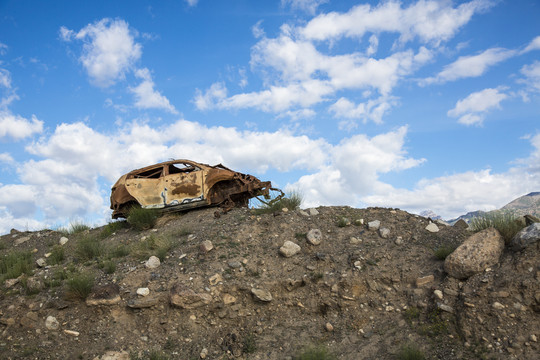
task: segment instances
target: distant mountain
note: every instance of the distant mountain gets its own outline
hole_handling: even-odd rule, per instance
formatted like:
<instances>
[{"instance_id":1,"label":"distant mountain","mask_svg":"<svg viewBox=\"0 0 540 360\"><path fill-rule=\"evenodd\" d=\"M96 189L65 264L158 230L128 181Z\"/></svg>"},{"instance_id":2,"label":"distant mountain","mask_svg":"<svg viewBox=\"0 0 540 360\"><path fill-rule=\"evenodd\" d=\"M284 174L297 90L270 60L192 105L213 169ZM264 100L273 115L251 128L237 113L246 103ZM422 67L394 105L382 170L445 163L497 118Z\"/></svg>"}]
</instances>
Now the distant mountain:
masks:
<instances>
[{"instance_id":1,"label":"distant mountain","mask_svg":"<svg viewBox=\"0 0 540 360\"><path fill-rule=\"evenodd\" d=\"M442 217L438 215L431 210L424 210L426 211L422 211L419 215L426 218L430 218L433 220L437 220L442 219Z\"/></svg>"},{"instance_id":2,"label":"distant mountain","mask_svg":"<svg viewBox=\"0 0 540 360\"><path fill-rule=\"evenodd\" d=\"M533 215L540 218L540 192L531 192L512 201L498 210L494 210L489 212L479 211L470 212L455 219L449 220L447 221L452 225L460 219L464 219L467 223L474 217L482 216L482 215L496 211L510 211L515 214L520 216L527 215Z\"/></svg>"},{"instance_id":3,"label":"distant mountain","mask_svg":"<svg viewBox=\"0 0 540 360\"><path fill-rule=\"evenodd\" d=\"M506 205L501 208L501 210L509 210L516 213L518 215L525 215L530 214L538 217L540 214L540 192L531 192L512 201Z\"/></svg>"}]
</instances>

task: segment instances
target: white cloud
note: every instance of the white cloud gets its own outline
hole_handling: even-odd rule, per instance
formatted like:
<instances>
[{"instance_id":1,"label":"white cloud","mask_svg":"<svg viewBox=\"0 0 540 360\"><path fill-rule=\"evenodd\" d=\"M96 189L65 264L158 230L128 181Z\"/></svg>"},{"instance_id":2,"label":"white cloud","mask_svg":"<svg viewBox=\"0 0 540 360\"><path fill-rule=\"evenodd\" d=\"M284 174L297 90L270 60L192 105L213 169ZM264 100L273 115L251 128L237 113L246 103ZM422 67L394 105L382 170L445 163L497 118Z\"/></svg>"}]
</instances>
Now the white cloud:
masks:
<instances>
[{"instance_id":1,"label":"white cloud","mask_svg":"<svg viewBox=\"0 0 540 360\"><path fill-rule=\"evenodd\" d=\"M465 98L458 101L453 109L449 110L447 114L452 117L460 117L459 122L468 125L480 125L484 118L485 113L492 109L500 109L500 102L508 98L508 95L502 92L506 88L500 87L498 88L490 88L480 91L472 93Z\"/></svg>"},{"instance_id":2,"label":"white cloud","mask_svg":"<svg viewBox=\"0 0 540 360\"><path fill-rule=\"evenodd\" d=\"M535 61L529 65L525 65L522 67L520 72L527 78L521 79L520 82L527 84L530 88L536 91L540 91L540 61Z\"/></svg>"},{"instance_id":3,"label":"white cloud","mask_svg":"<svg viewBox=\"0 0 540 360\"><path fill-rule=\"evenodd\" d=\"M185 0L187 4L191 7L192 7L196 6L199 0Z\"/></svg>"},{"instance_id":4,"label":"white cloud","mask_svg":"<svg viewBox=\"0 0 540 360\"><path fill-rule=\"evenodd\" d=\"M5 88L10 89L11 87L11 77L10 72L4 69L0 68L0 86Z\"/></svg>"},{"instance_id":5,"label":"white cloud","mask_svg":"<svg viewBox=\"0 0 540 360\"><path fill-rule=\"evenodd\" d=\"M534 38L523 51L523 53L528 52L534 50L539 50L540 48L540 36L538 36Z\"/></svg>"},{"instance_id":6,"label":"white cloud","mask_svg":"<svg viewBox=\"0 0 540 360\"><path fill-rule=\"evenodd\" d=\"M134 35L125 21L118 19L113 20L107 18L88 25L75 34L72 30L62 27L60 29L61 39L66 40L77 39L84 42L83 53L80 58L80 60L88 73L93 83L101 87L108 87L112 85L120 79L124 78L125 73L130 70L141 56L141 45L134 41Z\"/></svg>"},{"instance_id":7,"label":"white cloud","mask_svg":"<svg viewBox=\"0 0 540 360\"><path fill-rule=\"evenodd\" d=\"M14 163L14 159L13 158L9 153L5 152L4 153L0 153L0 162L10 164Z\"/></svg>"},{"instance_id":8,"label":"white cloud","mask_svg":"<svg viewBox=\"0 0 540 360\"><path fill-rule=\"evenodd\" d=\"M0 43L0 55L5 55L8 49L8 46L6 44Z\"/></svg>"},{"instance_id":9,"label":"white cloud","mask_svg":"<svg viewBox=\"0 0 540 360\"><path fill-rule=\"evenodd\" d=\"M154 89L154 84L149 70L145 68L136 71L135 73L136 77L142 79L142 82L134 88L129 89L135 94L136 100L135 106L144 109L156 108L165 110L174 114L178 113L176 109L172 106L167 98Z\"/></svg>"},{"instance_id":10,"label":"white cloud","mask_svg":"<svg viewBox=\"0 0 540 360\"><path fill-rule=\"evenodd\" d=\"M8 136L16 140L19 140L30 136L36 133L41 133L43 129L43 121L38 120L33 114L31 120L29 120L19 115L12 114L9 110L0 110L0 139Z\"/></svg>"},{"instance_id":11,"label":"white cloud","mask_svg":"<svg viewBox=\"0 0 540 360\"><path fill-rule=\"evenodd\" d=\"M395 103L394 99L385 97L381 97L377 99L368 100L367 102L356 104L343 97L329 107L329 111L333 113L336 118L355 119L361 119L365 123L369 120L379 124L382 123L382 118L386 112L388 112ZM348 122L343 122L344 127L347 127Z\"/></svg>"},{"instance_id":12,"label":"white cloud","mask_svg":"<svg viewBox=\"0 0 540 360\"><path fill-rule=\"evenodd\" d=\"M442 83L450 81L454 81L462 78L473 77L477 77L482 75L487 71L489 67L493 66L517 54L517 51L500 48L491 48L477 55L459 57L456 61L448 65L435 77L425 79L423 82L427 84L437 82Z\"/></svg>"},{"instance_id":13,"label":"white cloud","mask_svg":"<svg viewBox=\"0 0 540 360\"><path fill-rule=\"evenodd\" d=\"M305 11L309 13L310 14L314 14L319 6L322 4L326 3L330 0L281 0L282 7L283 6L290 5L292 9L297 9Z\"/></svg>"},{"instance_id":14,"label":"white cloud","mask_svg":"<svg viewBox=\"0 0 540 360\"><path fill-rule=\"evenodd\" d=\"M420 0L403 9L400 1L391 1L383 2L374 8L369 5L359 5L355 6L345 13L332 12L320 15L310 21L301 32L307 39L320 40L326 40L337 39L341 37L362 38L364 34L369 33L392 32L400 34L400 41L405 42L417 38L425 42L432 42L437 43L448 40L464 25L470 20L473 15L492 6L494 2L487 0L476 0L464 3L453 9L451 1L438 1Z\"/></svg>"}]
</instances>

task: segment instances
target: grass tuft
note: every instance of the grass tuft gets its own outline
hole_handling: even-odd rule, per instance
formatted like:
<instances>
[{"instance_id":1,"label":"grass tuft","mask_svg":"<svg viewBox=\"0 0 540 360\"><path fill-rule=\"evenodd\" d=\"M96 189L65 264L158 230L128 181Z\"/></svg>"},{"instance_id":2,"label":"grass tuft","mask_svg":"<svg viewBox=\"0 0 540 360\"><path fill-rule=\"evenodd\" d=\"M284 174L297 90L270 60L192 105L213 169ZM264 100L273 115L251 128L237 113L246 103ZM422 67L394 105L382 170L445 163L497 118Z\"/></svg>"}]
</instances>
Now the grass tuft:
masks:
<instances>
[{"instance_id":1,"label":"grass tuft","mask_svg":"<svg viewBox=\"0 0 540 360\"><path fill-rule=\"evenodd\" d=\"M7 279L11 279L16 278L23 274L31 275L32 271L32 255L30 251L13 251L4 255L0 259L0 281L3 282Z\"/></svg>"},{"instance_id":2,"label":"grass tuft","mask_svg":"<svg viewBox=\"0 0 540 360\"><path fill-rule=\"evenodd\" d=\"M470 227L475 233L491 227L497 229L504 239L504 240L507 245L519 231L524 228L524 224L517 219L520 217L508 211L496 211L471 219L470 223Z\"/></svg>"},{"instance_id":3,"label":"grass tuft","mask_svg":"<svg viewBox=\"0 0 540 360\"><path fill-rule=\"evenodd\" d=\"M158 211L154 209L145 209L134 205L131 209L128 214L127 221L130 225L136 229L141 231L146 230L153 228L157 220L158 216Z\"/></svg>"},{"instance_id":4,"label":"grass tuft","mask_svg":"<svg viewBox=\"0 0 540 360\"><path fill-rule=\"evenodd\" d=\"M76 245L75 253L78 258L83 261L96 259L103 254L104 249L99 239L95 238L91 236L87 235L79 239Z\"/></svg>"},{"instance_id":5,"label":"grass tuft","mask_svg":"<svg viewBox=\"0 0 540 360\"><path fill-rule=\"evenodd\" d=\"M67 293L68 297L83 300L85 300L91 292L92 288L94 284L94 278L93 274L89 273L81 273L79 274L75 274L68 278L67 281L68 292Z\"/></svg>"},{"instance_id":6,"label":"grass tuft","mask_svg":"<svg viewBox=\"0 0 540 360\"><path fill-rule=\"evenodd\" d=\"M423 353L416 344L408 344L404 346L403 346L398 354L398 358L401 360L425 360L425 357Z\"/></svg>"},{"instance_id":7,"label":"grass tuft","mask_svg":"<svg viewBox=\"0 0 540 360\"><path fill-rule=\"evenodd\" d=\"M75 221L76 222L71 222L67 228L61 227L57 229L57 231L66 235L71 235L81 233L85 231L90 229L90 226L87 225L81 222Z\"/></svg>"},{"instance_id":8,"label":"grass tuft","mask_svg":"<svg viewBox=\"0 0 540 360\"><path fill-rule=\"evenodd\" d=\"M109 222L102 230L100 234L100 238L104 239L110 236L114 233L122 229L127 228L129 224L125 221L112 221L114 222Z\"/></svg>"},{"instance_id":9,"label":"grass tuft","mask_svg":"<svg viewBox=\"0 0 540 360\"><path fill-rule=\"evenodd\" d=\"M291 211L299 209L303 201L303 197L301 193L297 191L292 191L284 197L277 201L273 202L272 201L267 204L263 203L257 208L255 210L255 214L264 214L275 213L281 211L284 207Z\"/></svg>"},{"instance_id":10,"label":"grass tuft","mask_svg":"<svg viewBox=\"0 0 540 360\"><path fill-rule=\"evenodd\" d=\"M335 360L338 358L330 352L324 345L318 345L320 346L310 347L304 350L298 356L294 357L294 360Z\"/></svg>"},{"instance_id":11,"label":"grass tuft","mask_svg":"<svg viewBox=\"0 0 540 360\"><path fill-rule=\"evenodd\" d=\"M137 243L132 248L132 255L142 260L147 259L153 255L158 257L162 262L164 259L168 252L175 247L176 243L168 237L163 237L154 235L150 235Z\"/></svg>"},{"instance_id":12,"label":"grass tuft","mask_svg":"<svg viewBox=\"0 0 540 360\"><path fill-rule=\"evenodd\" d=\"M64 248L60 245L54 245L52 249L51 254L47 260L48 265L54 265L59 264L63 262L65 258Z\"/></svg>"},{"instance_id":13,"label":"grass tuft","mask_svg":"<svg viewBox=\"0 0 540 360\"><path fill-rule=\"evenodd\" d=\"M434 253L435 257L440 260L445 260L447 256L448 256L453 252L454 252L457 247L452 245L446 245L446 244L437 248Z\"/></svg>"}]
</instances>

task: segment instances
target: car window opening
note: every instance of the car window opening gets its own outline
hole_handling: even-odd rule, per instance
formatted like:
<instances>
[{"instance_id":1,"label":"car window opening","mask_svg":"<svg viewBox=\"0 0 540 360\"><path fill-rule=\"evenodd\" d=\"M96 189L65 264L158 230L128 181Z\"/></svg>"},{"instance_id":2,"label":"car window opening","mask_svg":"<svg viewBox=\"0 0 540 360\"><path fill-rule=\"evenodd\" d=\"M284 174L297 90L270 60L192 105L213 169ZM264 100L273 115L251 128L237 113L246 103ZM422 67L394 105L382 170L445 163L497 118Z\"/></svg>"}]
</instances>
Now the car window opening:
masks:
<instances>
[{"instance_id":1,"label":"car window opening","mask_svg":"<svg viewBox=\"0 0 540 360\"><path fill-rule=\"evenodd\" d=\"M161 177L162 172L162 168L154 169L156 168L149 170L136 174L133 175L134 178L145 179L143 178L150 179L157 179Z\"/></svg>"},{"instance_id":2,"label":"car window opening","mask_svg":"<svg viewBox=\"0 0 540 360\"><path fill-rule=\"evenodd\" d=\"M173 174L188 173L199 169L189 165L185 164L173 164L169 165L169 174Z\"/></svg>"}]
</instances>

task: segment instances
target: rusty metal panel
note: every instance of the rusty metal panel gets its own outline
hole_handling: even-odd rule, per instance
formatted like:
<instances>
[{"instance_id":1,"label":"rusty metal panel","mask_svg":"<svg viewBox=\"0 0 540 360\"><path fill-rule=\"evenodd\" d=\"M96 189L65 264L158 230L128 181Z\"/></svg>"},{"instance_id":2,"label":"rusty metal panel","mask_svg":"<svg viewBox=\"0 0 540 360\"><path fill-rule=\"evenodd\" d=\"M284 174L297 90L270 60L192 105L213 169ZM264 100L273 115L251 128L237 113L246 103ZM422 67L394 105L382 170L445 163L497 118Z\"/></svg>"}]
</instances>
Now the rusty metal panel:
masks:
<instances>
[{"instance_id":1,"label":"rusty metal panel","mask_svg":"<svg viewBox=\"0 0 540 360\"><path fill-rule=\"evenodd\" d=\"M139 179L130 179L126 180L126 188L130 194L134 197L143 208L163 208L165 205L165 201L163 191L164 187L162 178L156 179L145 179L141 178Z\"/></svg>"},{"instance_id":2,"label":"rusty metal panel","mask_svg":"<svg viewBox=\"0 0 540 360\"><path fill-rule=\"evenodd\" d=\"M165 202L167 206L179 205L196 201L203 201L207 197L205 193L204 183L205 173L201 170L195 170L187 173L173 174L167 176L164 181Z\"/></svg>"}]
</instances>

